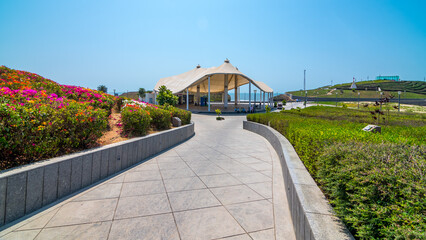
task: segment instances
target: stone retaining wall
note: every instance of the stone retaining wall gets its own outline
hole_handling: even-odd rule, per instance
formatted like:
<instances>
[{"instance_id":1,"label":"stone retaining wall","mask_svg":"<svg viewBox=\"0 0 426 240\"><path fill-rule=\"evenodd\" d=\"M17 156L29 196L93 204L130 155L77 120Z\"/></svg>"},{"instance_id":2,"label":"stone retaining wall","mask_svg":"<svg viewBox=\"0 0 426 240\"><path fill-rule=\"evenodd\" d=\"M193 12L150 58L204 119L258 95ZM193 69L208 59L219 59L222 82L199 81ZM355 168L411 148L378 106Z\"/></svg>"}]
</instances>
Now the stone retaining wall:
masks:
<instances>
[{"instance_id":1,"label":"stone retaining wall","mask_svg":"<svg viewBox=\"0 0 426 240\"><path fill-rule=\"evenodd\" d=\"M82 188L86 187L139 162L187 139L194 135L194 124L192 123L181 127L164 131L143 137L136 138L121 142L64 156L46 160L0 172L0 226L4 225L33 212Z\"/></svg>"},{"instance_id":2,"label":"stone retaining wall","mask_svg":"<svg viewBox=\"0 0 426 240\"><path fill-rule=\"evenodd\" d=\"M332 208L323 194L303 164L290 142L281 134L270 127L260 124L248 121L244 121L243 128L250 131L258 134L264 137L268 140L275 150L280 159L286 191L295 233L297 239L354 239L341 221L336 217Z\"/></svg>"}]
</instances>

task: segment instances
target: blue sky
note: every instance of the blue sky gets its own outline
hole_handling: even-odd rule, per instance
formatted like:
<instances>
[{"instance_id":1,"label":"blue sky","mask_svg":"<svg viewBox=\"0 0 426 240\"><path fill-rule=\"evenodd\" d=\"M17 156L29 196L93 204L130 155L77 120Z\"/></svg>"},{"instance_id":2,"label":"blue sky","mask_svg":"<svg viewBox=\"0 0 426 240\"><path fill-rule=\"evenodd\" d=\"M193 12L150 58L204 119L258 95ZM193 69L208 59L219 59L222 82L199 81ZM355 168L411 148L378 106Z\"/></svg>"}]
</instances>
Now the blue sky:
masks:
<instances>
[{"instance_id":1,"label":"blue sky","mask_svg":"<svg viewBox=\"0 0 426 240\"><path fill-rule=\"evenodd\" d=\"M42 1L0 0L0 64L16 69L31 71L60 83L95 88L101 84L120 92L136 90L140 87L151 89L160 78L178 74L189 70L199 64L203 67L219 66L226 57L244 73L254 79L265 82L278 92L303 89L303 70L307 69L307 88L314 88L332 83L350 82L354 76L357 80L373 79L378 75L398 75L407 80L423 80L426 75L426 0L375 0L350 0L238 1L231 0L225 1L109 1Z\"/></svg>"}]
</instances>

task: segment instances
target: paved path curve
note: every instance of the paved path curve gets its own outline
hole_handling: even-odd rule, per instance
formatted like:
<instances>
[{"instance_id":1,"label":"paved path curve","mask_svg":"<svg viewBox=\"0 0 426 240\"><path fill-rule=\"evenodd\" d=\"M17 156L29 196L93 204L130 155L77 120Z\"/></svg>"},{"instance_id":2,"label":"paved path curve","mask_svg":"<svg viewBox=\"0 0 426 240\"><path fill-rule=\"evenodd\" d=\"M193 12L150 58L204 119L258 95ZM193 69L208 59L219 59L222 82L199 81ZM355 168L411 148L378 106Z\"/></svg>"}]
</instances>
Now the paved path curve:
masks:
<instances>
[{"instance_id":1,"label":"paved path curve","mask_svg":"<svg viewBox=\"0 0 426 240\"><path fill-rule=\"evenodd\" d=\"M286 199L279 160L275 152L265 139L255 134L242 129L243 116L226 116L226 121L216 121L214 115L199 115L193 114L196 135L189 140L148 160L114 176L103 182L84 190L61 202L43 210L31 217L12 226L0 233L0 239L161 239L180 239L187 240L204 239L253 240L284 239L295 239Z\"/></svg>"}]
</instances>

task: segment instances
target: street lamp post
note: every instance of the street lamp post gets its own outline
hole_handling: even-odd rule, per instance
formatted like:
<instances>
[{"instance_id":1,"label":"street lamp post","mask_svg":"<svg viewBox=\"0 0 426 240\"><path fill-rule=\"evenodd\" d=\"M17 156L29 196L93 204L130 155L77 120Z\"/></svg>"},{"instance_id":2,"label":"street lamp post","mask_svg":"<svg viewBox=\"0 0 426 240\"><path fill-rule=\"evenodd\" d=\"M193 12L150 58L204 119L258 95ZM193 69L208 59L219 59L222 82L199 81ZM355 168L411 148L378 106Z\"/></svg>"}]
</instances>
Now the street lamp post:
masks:
<instances>
[{"instance_id":1,"label":"street lamp post","mask_svg":"<svg viewBox=\"0 0 426 240\"><path fill-rule=\"evenodd\" d=\"M304 105L306 109L307 101L307 91L305 91L305 98Z\"/></svg>"},{"instance_id":2,"label":"street lamp post","mask_svg":"<svg viewBox=\"0 0 426 240\"><path fill-rule=\"evenodd\" d=\"M398 91L398 112L400 112L400 99L401 91Z\"/></svg>"},{"instance_id":3,"label":"street lamp post","mask_svg":"<svg viewBox=\"0 0 426 240\"><path fill-rule=\"evenodd\" d=\"M358 110L360 107L360 92L358 92Z\"/></svg>"},{"instance_id":4,"label":"street lamp post","mask_svg":"<svg viewBox=\"0 0 426 240\"><path fill-rule=\"evenodd\" d=\"M337 106L337 100L338 92L336 90L336 108Z\"/></svg>"}]
</instances>

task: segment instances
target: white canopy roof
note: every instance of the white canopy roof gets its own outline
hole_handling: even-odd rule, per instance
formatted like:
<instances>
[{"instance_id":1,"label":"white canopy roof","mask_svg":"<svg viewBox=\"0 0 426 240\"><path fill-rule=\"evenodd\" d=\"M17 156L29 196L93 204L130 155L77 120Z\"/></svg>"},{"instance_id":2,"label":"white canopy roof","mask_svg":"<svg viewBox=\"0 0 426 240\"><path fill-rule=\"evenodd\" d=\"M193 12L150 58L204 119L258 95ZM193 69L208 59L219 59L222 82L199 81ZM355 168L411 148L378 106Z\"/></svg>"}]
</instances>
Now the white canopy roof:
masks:
<instances>
[{"instance_id":1,"label":"white canopy roof","mask_svg":"<svg viewBox=\"0 0 426 240\"><path fill-rule=\"evenodd\" d=\"M210 92L214 93L217 92L223 92L225 79L227 78L228 82L228 90L231 90L242 85L244 85L250 82L263 91L268 93L274 91L264 83L251 79L242 73L227 60L220 66L218 67L205 68L197 67L187 72L174 76L163 78L158 81L154 89L157 92L160 86L164 85L174 93L179 93L187 89L191 92L197 92L197 85L200 85L200 93L208 93L208 76L210 76Z\"/></svg>"}]
</instances>

